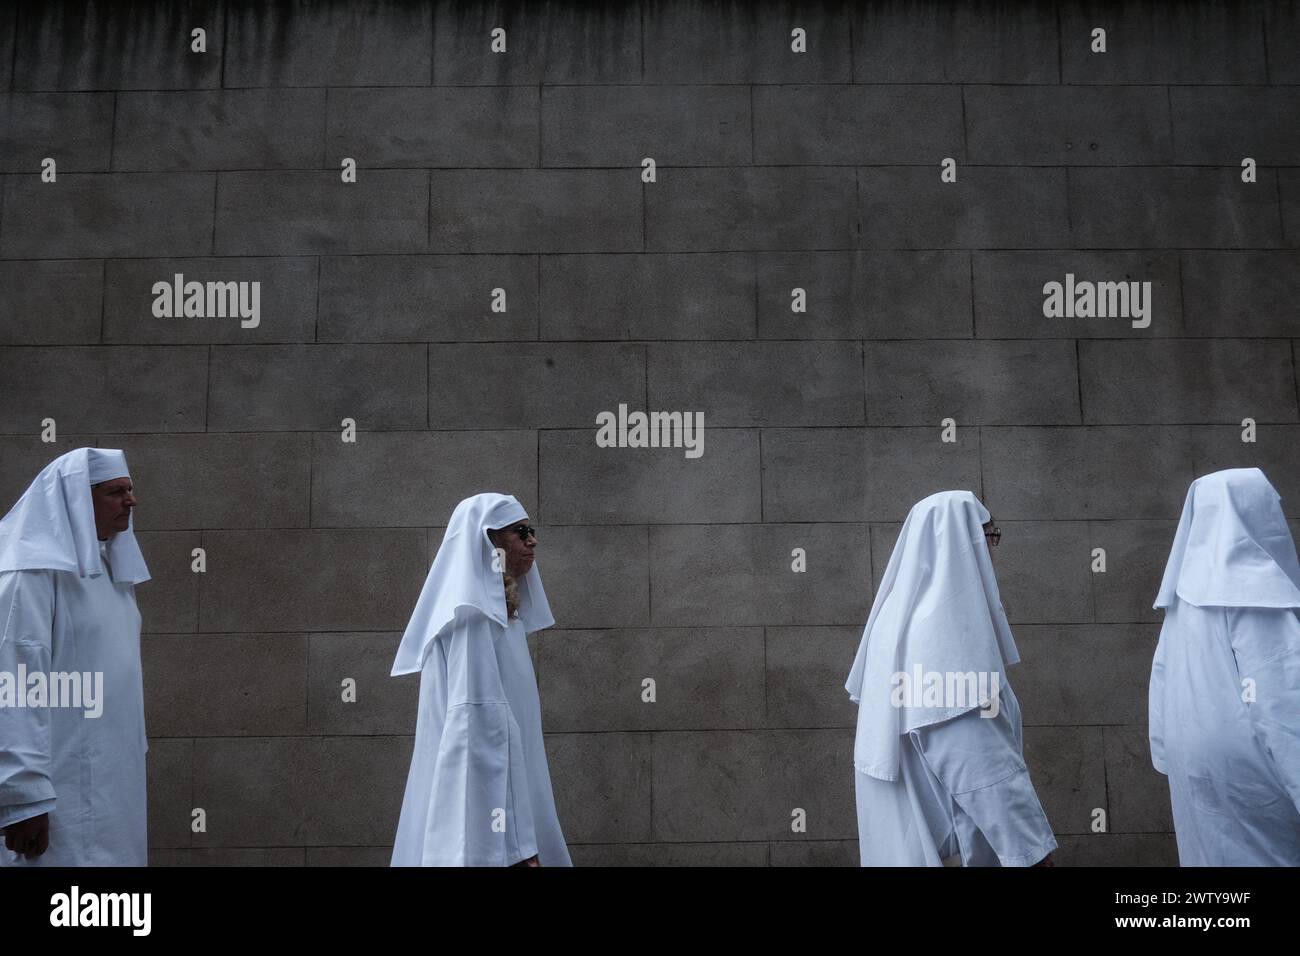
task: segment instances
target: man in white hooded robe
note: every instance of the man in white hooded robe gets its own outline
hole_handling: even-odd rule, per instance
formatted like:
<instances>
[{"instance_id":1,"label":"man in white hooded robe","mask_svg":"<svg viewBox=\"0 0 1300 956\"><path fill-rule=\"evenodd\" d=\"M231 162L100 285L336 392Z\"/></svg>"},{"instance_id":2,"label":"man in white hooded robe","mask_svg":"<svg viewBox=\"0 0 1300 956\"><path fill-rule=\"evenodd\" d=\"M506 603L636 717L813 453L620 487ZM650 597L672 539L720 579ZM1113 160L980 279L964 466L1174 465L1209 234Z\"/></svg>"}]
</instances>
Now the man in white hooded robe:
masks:
<instances>
[{"instance_id":1,"label":"man in white hooded robe","mask_svg":"<svg viewBox=\"0 0 1300 956\"><path fill-rule=\"evenodd\" d=\"M141 622L133 586L151 579L133 533L131 513L136 501L123 453L114 449L80 448L54 459L41 473L0 523L0 825L5 835L0 866L143 866L147 864L145 734L140 647ZM79 684L81 701L54 698L56 680L66 689ZM33 693L43 682L46 694Z\"/></svg>"},{"instance_id":2,"label":"man in white hooded robe","mask_svg":"<svg viewBox=\"0 0 1300 956\"><path fill-rule=\"evenodd\" d=\"M947 858L964 866L1051 866L1050 853L1057 845L1024 763L1020 710L1004 670L1019 660L999 594L984 534L991 515L970 491L938 492L914 505L906 519L876 595L846 687L859 709L854 756L861 865L866 866L942 866ZM939 675L942 692L931 695L916 682L919 675Z\"/></svg>"},{"instance_id":3,"label":"man in white hooded robe","mask_svg":"<svg viewBox=\"0 0 1300 956\"><path fill-rule=\"evenodd\" d=\"M572 866L555 808L541 724L540 702L526 636L555 624L528 539L536 541L523 506L512 496L484 493L462 500L454 511L397 654L392 675L421 672L415 745L392 856L392 866ZM518 615L509 617L502 573L507 571L516 579ZM499 553L490 535L495 533L502 545Z\"/></svg>"},{"instance_id":4,"label":"man in white hooded robe","mask_svg":"<svg viewBox=\"0 0 1300 956\"><path fill-rule=\"evenodd\" d=\"M1166 613L1153 663L1149 696L1149 734L1154 768L1168 777L1181 866L1300 866L1300 566L1277 492L1258 468L1220 470L1195 480L1189 489L1155 606Z\"/></svg>"}]
</instances>

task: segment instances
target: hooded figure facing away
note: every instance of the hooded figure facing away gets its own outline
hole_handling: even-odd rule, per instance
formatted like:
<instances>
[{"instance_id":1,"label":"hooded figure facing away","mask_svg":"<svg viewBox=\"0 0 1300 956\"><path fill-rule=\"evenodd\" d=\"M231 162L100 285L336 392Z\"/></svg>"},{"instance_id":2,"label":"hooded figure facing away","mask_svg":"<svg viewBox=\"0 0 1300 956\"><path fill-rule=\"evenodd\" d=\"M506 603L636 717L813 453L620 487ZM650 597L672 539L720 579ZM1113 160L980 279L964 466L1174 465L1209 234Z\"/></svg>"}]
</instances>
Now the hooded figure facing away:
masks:
<instances>
[{"instance_id":1,"label":"hooded figure facing away","mask_svg":"<svg viewBox=\"0 0 1300 956\"><path fill-rule=\"evenodd\" d=\"M1296 550L1280 505L1280 498L1259 468L1220 471L1195 480L1189 489L1155 607L1166 611L1151 674L1149 735L1154 768L1168 776L1180 862L1184 866L1300 866L1300 574Z\"/></svg>"},{"instance_id":2,"label":"hooded figure facing away","mask_svg":"<svg viewBox=\"0 0 1300 956\"><path fill-rule=\"evenodd\" d=\"M520 503L512 496L488 493L467 498L456 506L399 649L391 674L422 673L415 745L392 857L392 866L572 866L555 808L542 732L539 698L526 635L555 624L533 557L534 532Z\"/></svg>"},{"instance_id":3,"label":"hooded figure facing away","mask_svg":"<svg viewBox=\"0 0 1300 956\"><path fill-rule=\"evenodd\" d=\"M854 756L861 862L864 866L941 866L944 858L959 856L963 866L1010 866L1051 865L1049 855L1057 845L1023 762L1020 711L1004 670L1020 660L1000 600L985 536L1000 537L983 505L968 491L938 492L916 504L910 511L882 579L845 689L859 708Z\"/></svg>"},{"instance_id":4,"label":"hooded figure facing away","mask_svg":"<svg viewBox=\"0 0 1300 956\"><path fill-rule=\"evenodd\" d=\"M0 866L143 866L147 864L145 734L140 647L141 622L133 586L151 579L133 533L131 513L136 501L122 451L82 447L59 457L44 468L0 524L0 824L5 836Z\"/></svg>"}]
</instances>

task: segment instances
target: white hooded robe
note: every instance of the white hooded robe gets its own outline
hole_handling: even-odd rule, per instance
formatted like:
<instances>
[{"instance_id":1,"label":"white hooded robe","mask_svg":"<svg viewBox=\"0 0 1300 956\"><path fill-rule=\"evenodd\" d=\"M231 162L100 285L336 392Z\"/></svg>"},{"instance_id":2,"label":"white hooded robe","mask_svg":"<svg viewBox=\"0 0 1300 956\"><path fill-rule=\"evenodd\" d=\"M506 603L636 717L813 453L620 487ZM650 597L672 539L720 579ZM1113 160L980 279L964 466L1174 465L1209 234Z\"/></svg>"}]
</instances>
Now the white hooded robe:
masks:
<instances>
[{"instance_id":1,"label":"white hooded robe","mask_svg":"<svg viewBox=\"0 0 1300 956\"><path fill-rule=\"evenodd\" d=\"M102 542L96 536L90 484L129 475L120 450L79 448L60 457L46 467L0 524L0 828L49 812L49 848L33 860L0 847L0 866L143 866L147 864L145 734L140 647L141 619L135 603L134 585L150 579L131 528ZM82 706L30 706L17 678L21 674L70 674L82 675ZM92 709L85 694L96 673L102 674L102 697Z\"/></svg>"},{"instance_id":2,"label":"white hooded robe","mask_svg":"<svg viewBox=\"0 0 1300 956\"><path fill-rule=\"evenodd\" d=\"M422 673L415 745L392 857L392 866L510 866L537 855L542 866L572 866L556 812L545 751L537 686L526 635L554 624L536 564L518 581L519 617L507 620L501 569L493 569L494 549L486 532L527 519L526 512L513 496L483 493L462 501L454 512L398 652L392 674Z\"/></svg>"},{"instance_id":3,"label":"white hooded robe","mask_svg":"<svg viewBox=\"0 0 1300 956\"><path fill-rule=\"evenodd\" d=\"M941 866L944 857L959 856L963 866L1030 866L1044 859L1057 845L1024 765L1020 709L1004 670L1020 660L1000 600L982 529L990 514L970 492L941 492L916 504L908 515L881 582L846 687L859 710L854 757L861 865L866 866ZM986 689L997 681L996 715L990 697L926 704L916 686L910 699L900 696L897 675L918 673L986 674Z\"/></svg>"},{"instance_id":4,"label":"white hooded robe","mask_svg":"<svg viewBox=\"0 0 1300 956\"><path fill-rule=\"evenodd\" d=\"M1154 768L1168 777L1180 862L1184 866L1300 866L1300 632L1300 567L1277 493L1258 468L1224 470L1197 479L1190 487L1155 607L1166 610L1151 675L1149 733Z\"/></svg>"}]
</instances>

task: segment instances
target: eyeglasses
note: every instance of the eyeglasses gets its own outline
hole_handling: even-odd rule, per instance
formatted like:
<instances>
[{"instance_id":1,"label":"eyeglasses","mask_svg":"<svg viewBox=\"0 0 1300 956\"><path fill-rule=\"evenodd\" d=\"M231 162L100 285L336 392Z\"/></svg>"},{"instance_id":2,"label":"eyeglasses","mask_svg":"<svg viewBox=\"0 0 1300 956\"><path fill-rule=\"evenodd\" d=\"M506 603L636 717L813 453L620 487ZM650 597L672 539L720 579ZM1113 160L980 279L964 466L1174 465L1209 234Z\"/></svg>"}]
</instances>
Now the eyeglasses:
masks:
<instances>
[{"instance_id":1,"label":"eyeglasses","mask_svg":"<svg viewBox=\"0 0 1300 956\"><path fill-rule=\"evenodd\" d=\"M1001 535L1001 529L996 525L991 528L984 531L985 536L991 546L995 547L999 544Z\"/></svg>"},{"instance_id":2,"label":"eyeglasses","mask_svg":"<svg viewBox=\"0 0 1300 956\"><path fill-rule=\"evenodd\" d=\"M535 527L525 523L508 528L508 530L518 535L522 540L526 540L528 536L537 537L537 531Z\"/></svg>"}]
</instances>

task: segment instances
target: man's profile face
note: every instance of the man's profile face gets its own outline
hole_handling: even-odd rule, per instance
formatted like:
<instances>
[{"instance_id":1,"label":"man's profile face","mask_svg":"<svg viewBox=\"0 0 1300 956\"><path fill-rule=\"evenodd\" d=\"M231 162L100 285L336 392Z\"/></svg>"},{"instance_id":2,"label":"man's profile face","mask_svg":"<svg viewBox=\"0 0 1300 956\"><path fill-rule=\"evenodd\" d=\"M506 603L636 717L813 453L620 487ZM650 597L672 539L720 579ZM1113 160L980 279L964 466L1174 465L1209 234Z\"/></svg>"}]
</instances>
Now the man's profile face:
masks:
<instances>
[{"instance_id":1,"label":"man's profile face","mask_svg":"<svg viewBox=\"0 0 1300 956\"><path fill-rule=\"evenodd\" d=\"M127 477L108 480L92 486L92 499L94 510L97 535L100 540L105 540L112 534L126 531L129 526L131 510L137 503L131 479Z\"/></svg>"},{"instance_id":2,"label":"man's profile face","mask_svg":"<svg viewBox=\"0 0 1300 956\"><path fill-rule=\"evenodd\" d=\"M525 518L504 528L490 531L489 536L495 546L505 551L506 571L513 577L520 578L531 569L535 559L534 552L537 540L535 534L526 534L522 537L517 529L524 527L531 529L529 519Z\"/></svg>"},{"instance_id":3,"label":"man's profile face","mask_svg":"<svg viewBox=\"0 0 1300 956\"><path fill-rule=\"evenodd\" d=\"M994 555L996 547L1000 543L1001 531L994 519L990 516L990 519L983 527L984 534L990 557Z\"/></svg>"}]
</instances>

